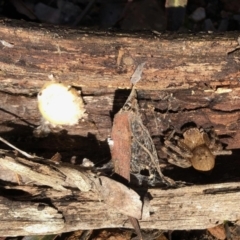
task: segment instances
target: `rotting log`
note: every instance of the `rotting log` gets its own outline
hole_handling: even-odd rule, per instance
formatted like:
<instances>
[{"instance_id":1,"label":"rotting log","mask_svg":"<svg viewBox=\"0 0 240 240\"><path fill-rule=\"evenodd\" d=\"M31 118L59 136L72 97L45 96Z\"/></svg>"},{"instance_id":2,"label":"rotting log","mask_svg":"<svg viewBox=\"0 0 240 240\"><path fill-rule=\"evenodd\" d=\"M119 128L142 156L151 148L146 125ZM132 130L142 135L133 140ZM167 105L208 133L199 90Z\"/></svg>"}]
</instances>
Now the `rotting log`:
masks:
<instances>
[{"instance_id":1,"label":"rotting log","mask_svg":"<svg viewBox=\"0 0 240 240\"><path fill-rule=\"evenodd\" d=\"M92 173L88 171L78 173L78 177L68 173L77 171L74 166L67 165L68 172L60 169L67 167L62 163L55 164L45 160L41 160L41 163L34 162L17 157L8 156L9 154L5 152L5 156L0 158L0 171L2 175L8 178L15 173L21 173L21 186L10 184L1 186L0 209L0 235L3 236L31 235L36 234L53 234L82 229L117 228L132 228L126 216L122 214L121 204L125 207L135 208L128 202L124 202L125 198L120 196L125 191L120 191L115 185L108 197L104 198L104 188L104 178L100 176L101 180L101 184L97 185L99 180L91 178ZM185 229L201 229L213 227L227 220L235 222L240 218L239 208L240 204L239 200L240 194L239 183L230 183L212 184L197 186L184 187L176 189L149 189L147 194L145 194L140 225L143 228L166 230ZM87 191L81 191L80 188L85 187L86 182L79 184L79 181L74 181L83 175L86 177L84 181L94 181L93 187ZM109 204L108 199L113 197L114 194L120 202L114 202L114 205ZM22 168L28 169L23 173ZM3 172L3 166L7 172ZM125 189L129 192L129 187ZM115 180L110 182L114 184ZM56 169L60 170L61 174Z\"/></svg>"},{"instance_id":2,"label":"rotting log","mask_svg":"<svg viewBox=\"0 0 240 240\"><path fill-rule=\"evenodd\" d=\"M137 85L138 100L143 121L150 132L160 156L160 136L173 125L178 133L184 124L192 122L204 128L212 127L229 149L240 149L240 118L239 95L240 91L239 50L234 51L237 47L238 33L214 34L164 34L144 33L132 34L108 32L94 32L8 20L2 20L0 24L0 60L0 135L21 149L48 158L57 152L61 153L64 161L69 161L72 156L77 156L77 162L81 162L82 158L86 157L97 163L110 160L109 148L106 139L110 136L113 116L123 105L130 91L129 79L139 63L146 61L141 80ZM235 157L225 157L223 162L218 163L211 176L203 176L191 169L185 169L176 174L167 169L165 175L169 175L176 180L183 180L196 183L193 179L197 176L196 182L207 183L216 183L211 185L195 186L172 190L148 189L153 198L150 203L154 211L149 220L140 222L142 228L181 229L195 229L210 227L224 220L239 220L238 203L239 160ZM81 89L88 115L88 119L76 126L67 128L58 134L52 134L46 138L37 139L31 134L40 121L40 115L37 109L36 95L39 90L53 76L57 80ZM75 197L66 198L56 191L48 190L56 208L61 212L66 211L64 218L68 223L59 232L80 229L108 227L130 227L129 223L125 223L126 217L117 213L113 213L101 202L86 193L76 193ZM204 190L217 187L223 190L215 194L208 194ZM51 210L54 216L62 225L61 216ZM19 230L7 235L27 235ZM166 166L166 162L161 161L161 166ZM0 148L7 148L2 143ZM100 209L95 216L96 208ZM220 183L233 181L236 183ZM220 206L213 209L210 206ZM173 205L169 204L170 199Z\"/></svg>"},{"instance_id":3,"label":"rotting log","mask_svg":"<svg viewBox=\"0 0 240 240\"><path fill-rule=\"evenodd\" d=\"M85 193L81 193L76 191L69 195L49 189L44 189L40 187L20 187L11 188L26 192L35 192L43 195L45 199L29 197L29 201L13 201L0 196L0 204L1 214L0 225L1 223L0 232L1 236L9 236L59 233L83 229L116 228L132 228L132 227L126 216L121 214L110 208L105 204L94 196L91 192ZM223 184L216 184L188 187L170 190L150 189L149 192L153 198L150 202L150 218L139 221L141 228L168 230L180 230L203 229L212 227L222 223L227 219L230 221L237 221L240 217L238 210L240 206L239 199L240 195L239 188L239 184L233 183L225 183ZM45 202L49 196L52 199L51 206Z\"/></svg>"},{"instance_id":4,"label":"rotting log","mask_svg":"<svg viewBox=\"0 0 240 240\"><path fill-rule=\"evenodd\" d=\"M207 127L212 126L218 135L223 135L222 141L227 144L229 149L237 149L240 145L239 118L239 83L240 77L238 57L239 50L233 51L237 46L237 34L233 33L222 34L188 34L170 34L156 35L152 33L144 34L132 34L104 32L93 32L59 27L55 27L9 20L2 20L0 26L1 41L0 64L0 98L1 102L0 121L0 132L3 137L7 137L13 143L26 150L39 153L44 152L46 158L60 150L68 157L75 155L82 157L88 157L96 161L99 156L103 159L110 158L106 139L110 134L113 115L121 108L129 93L126 89L131 88L129 80L137 65L142 62L146 62L141 81L137 84L138 98L144 123L153 136L159 136L172 125L180 132L181 126L189 122L195 122L198 126ZM49 80L49 76L53 76L58 81L64 82L81 89L89 117L87 121L83 122L77 126L67 129L69 135L55 138L52 136L43 140L37 140L32 137L32 131L39 122L40 118L36 105L36 95L43 84ZM91 151L87 150L86 145L92 147ZM157 149L160 143L156 139ZM93 153L98 152L97 157Z\"/></svg>"}]
</instances>

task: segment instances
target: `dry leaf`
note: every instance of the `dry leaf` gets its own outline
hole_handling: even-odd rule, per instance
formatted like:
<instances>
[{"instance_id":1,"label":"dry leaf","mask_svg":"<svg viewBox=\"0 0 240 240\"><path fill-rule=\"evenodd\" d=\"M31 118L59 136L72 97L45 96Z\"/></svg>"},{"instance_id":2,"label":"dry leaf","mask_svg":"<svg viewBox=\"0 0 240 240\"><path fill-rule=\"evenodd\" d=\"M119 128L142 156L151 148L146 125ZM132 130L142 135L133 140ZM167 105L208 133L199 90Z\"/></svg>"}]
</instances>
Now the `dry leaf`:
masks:
<instances>
[{"instance_id":1,"label":"dry leaf","mask_svg":"<svg viewBox=\"0 0 240 240\"><path fill-rule=\"evenodd\" d=\"M157 171L163 183L170 186L176 183L170 179L166 178L162 173L160 167L156 149L152 139L147 128L143 124L141 117L138 111L138 105L136 97L136 92L134 88L133 88L126 102L123 107L114 117L113 125L112 130L111 137L113 141L113 145L111 148L111 153L115 171L124 178L129 180L130 176L130 172L135 173L139 173L143 170L148 170L150 175L149 179L150 181L157 169Z\"/></svg>"}]
</instances>

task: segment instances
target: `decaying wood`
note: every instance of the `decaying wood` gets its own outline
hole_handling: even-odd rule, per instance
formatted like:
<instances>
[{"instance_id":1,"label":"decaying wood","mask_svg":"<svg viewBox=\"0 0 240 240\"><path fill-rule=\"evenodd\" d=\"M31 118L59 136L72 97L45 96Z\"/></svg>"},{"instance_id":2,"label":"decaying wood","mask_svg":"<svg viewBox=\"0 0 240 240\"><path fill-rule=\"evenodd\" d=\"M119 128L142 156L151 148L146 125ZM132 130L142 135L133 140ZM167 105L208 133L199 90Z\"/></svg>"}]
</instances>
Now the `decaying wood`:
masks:
<instances>
[{"instance_id":1,"label":"decaying wood","mask_svg":"<svg viewBox=\"0 0 240 240\"><path fill-rule=\"evenodd\" d=\"M152 33L131 35L122 33L86 32L82 30L66 29L39 25L30 23L1 20L0 34L5 42L11 43L11 47L2 43L0 54L0 91L1 110L0 115L0 133L14 144L25 150L38 153L44 151L45 157L49 157L60 149L69 158L71 154L98 160L93 153L98 151L103 159L108 158L106 140L110 133L112 122L112 117L122 106L129 94L122 89L130 89L129 80L138 64L146 62L141 81L137 86L138 98L144 122L152 135L156 136L160 135L172 125L179 131L181 126L189 122L194 122L199 126L206 127L213 126L217 134L226 136L221 140L227 144L229 149L235 149L240 147L239 117L240 95L239 80L240 75L238 57L239 50L233 51L238 45L237 41L238 35L231 33L224 34L174 35L156 35ZM81 88L89 118L76 127L68 128L68 136L56 137L49 137L43 141L32 138L32 132L40 120L35 97L40 88L49 80L52 76L57 80Z\"/></svg>"},{"instance_id":2,"label":"decaying wood","mask_svg":"<svg viewBox=\"0 0 240 240\"><path fill-rule=\"evenodd\" d=\"M13 173L15 174L19 174L21 178L21 184L28 184L28 182L22 180L22 176L27 177L30 181L37 185L51 187L55 190L60 191L64 191L68 195L71 191L68 189L78 189L82 192L87 192L91 190L93 192L98 196L99 200L103 201L111 207L118 208L118 212L136 217L137 219L141 218L142 203L138 194L132 190L118 182L112 180L104 176L98 176L85 167L74 166L70 164L62 163L57 163L40 159L44 163L32 162L19 157L6 156L4 153L5 156L0 158L0 170L2 181L8 175ZM10 173L4 171L10 169Z\"/></svg>"},{"instance_id":3,"label":"decaying wood","mask_svg":"<svg viewBox=\"0 0 240 240\"><path fill-rule=\"evenodd\" d=\"M0 49L0 135L25 151L49 158L57 152L61 153L65 162L75 155L80 163L85 156L97 163L110 160L110 154L107 139L110 136L113 116L123 105L129 95L130 79L138 64L146 62L141 80L137 85L138 101L142 119L152 136L160 157L160 136L173 125L178 133L184 124L193 123L204 128L212 126L228 149L240 149L240 91L239 50L233 51L238 46L236 33L214 35L210 34L192 35L156 35L152 33L131 35L123 33L97 32L92 33L81 30L58 28L29 23L2 20L0 24ZM0 178L6 183L1 185L0 210L0 236L7 236L57 233L81 229L120 227L131 227L126 217L99 199L98 195L89 190L90 186L86 185L82 192L78 189L65 191L65 184L77 184L73 182L64 183L63 170L52 175L51 186L48 180L37 174L36 169L30 169L41 185L31 186L31 180L22 175L27 169L23 159L21 177L24 184L19 186L10 184L16 176L10 176L6 179ZM181 177L198 176L206 183L212 182L219 184L198 185L176 189L149 189L150 203L144 203L149 211L143 213L143 218L140 222L141 228L176 229L198 229L212 227L226 220L235 221L239 218L239 183L234 181L239 181L239 161L229 156L223 165L219 164L213 172L214 180L196 173L190 174L191 170L184 170L182 176L174 173L173 180L186 180ZM37 109L36 95L42 85L54 77L56 81L60 81L81 89L88 117L77 126L65 128L45 138L38 139L33 136L33 131L40 123L40 115ZM59 178L60 187L56 188L55 176ZM51 165L40 170L52 172ZM167 162L161 162L161 166L165 166ZM16 194L13 198L12 191Z\"/></svg>"},{"instance_id":4,"label":"decaying wood","mask_svg":"<svg viewBox=\"0 0 240 240\"><path fill-rule=\"evenodd\" d=\"M97 194L92 188L90 191L83 192L78 189L68 181L64 185L72 186L72 189L49 188L49 181L53 181L60 186L63 175L59 174L57 182L48 175L56 171L51 164L36 170L46 175L46 182L45 186L39 185L39 179L36 175L35 184L24 182L24 185L10 185L1 187L0 208L0 232L1 236L7 236L58 233L80 229L111 228L115 227L128 228L132 228L125 215L121 214L121 210L110 206L107 201L102 201L102 195ZM148 189L148 200L144 202L142 218L140 221L141 228L155 228L164 230L185 229L200 229L212 227L221 223L226 220L232 221L236 221L240 218L240 214L238 210L240 206L239 200L240 196L239 183L224 183L222 184L213 184L198 186L185 187L177 189ZM11 157L6 158L1 158L1 168L3 161L8 162ZM112 183L107 186L102 186L113 192L110 187ZM19 165L23 165L23 159L20 161L15 160ZM116 197L123 202L125 198ZM31 180L34 181L34 175L31 175ZM35 172L37 163L32 163L35 167ZM62 167L60 162L58 167ZM110 195L106 196L109 200ZM27 171L25 175L29 176Z\"/></svg>"}]
</instances>

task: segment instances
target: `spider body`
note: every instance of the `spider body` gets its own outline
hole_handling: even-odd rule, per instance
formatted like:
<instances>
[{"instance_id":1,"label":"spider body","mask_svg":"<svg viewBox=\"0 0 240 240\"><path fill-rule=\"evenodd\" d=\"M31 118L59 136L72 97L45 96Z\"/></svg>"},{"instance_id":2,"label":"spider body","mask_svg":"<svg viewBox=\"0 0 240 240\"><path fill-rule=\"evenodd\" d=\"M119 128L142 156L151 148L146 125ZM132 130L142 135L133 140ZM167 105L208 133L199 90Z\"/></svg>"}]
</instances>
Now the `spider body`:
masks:
<instances>
[{"instance_id":1,"label":"spider body","mask_svg":"<svg viewBox=\"0 0 240 240\"><path fill-rule=\"evenodd\" d=\"M212 132L206 133L202 128L198 128L194 127L187 130L183 132L183 137L181 138L176 135L173 131L168 138L164 141L164 145L162 149L168 156L168 161L173 164L183 168L187 168L193 166L196 170L203 171L209 171L213 169L215 165L215 159L217 155L230 155L232 152L228 150L223 150L223 147L216 135Z\"/></svg>"}]
</instances>

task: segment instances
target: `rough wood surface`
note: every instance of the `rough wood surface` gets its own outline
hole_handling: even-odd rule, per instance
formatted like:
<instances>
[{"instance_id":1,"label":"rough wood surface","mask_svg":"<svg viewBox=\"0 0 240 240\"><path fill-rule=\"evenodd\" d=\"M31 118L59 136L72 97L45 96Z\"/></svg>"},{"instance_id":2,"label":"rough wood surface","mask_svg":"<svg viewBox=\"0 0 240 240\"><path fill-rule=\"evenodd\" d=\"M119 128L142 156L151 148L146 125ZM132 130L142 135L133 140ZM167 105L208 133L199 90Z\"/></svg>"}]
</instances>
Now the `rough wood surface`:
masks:
<instances>
[{"instance_id":1,"label":"rough wood surface","mask_svg":"<svg viewBox=\"0 0 240 240\"><path fill-rule=\"evenodd\" d=\"M130 222L127 220L127 216L122 214L122 207L116 208L107 201L111 195L109 195L105 199L103 192L104 183L97 186L98 192L93 188L84 192L79 190L79 181L78 185L70 179L62 181L64 176L71 177L74 181L75 177L65 172L56 174L56 169L66 168L65 164L60 163L56 164L51 164L43 160L41 164L20 158L6 156L1 158L0 171L2 176L8 176L15 172L19 173L18 169L25 167L32 169L37 174L33 174L28 171L21 172L21 186L9 184L1 187L0 208L0 236L8 236L58 233L82 229L111 228L131 228ZM212 184L186 187L175 189L149 189L144 201L142 217L140 224L141 228L159 229L164 230L187 229L203 229L212 227L224 222L226 219L230 221L237 221L240 217L239 209L240 205L239 200L240 196L239 183L232 183ZM133 210L135 206L131 206L131 201L124 202L124 198L114 192L111 198L115 197L123 202L125 207L129 206ZM78 176L82 176L83 172L87 178L97 183L92 177L92 173L85 171L81 169ZM79 168L68 166L68 170L74 172L79 171ZM8 163L12 164L13 162L18 165L13 168ZM11 171L4 173L2 167L9 170ZM45 175L44 187L42 179ZM102 182L106 180L100 177ZM111 186L115 182L111 180ZM42 176L41 180L38 175ZM55 178L51 178L52 174ZM130 210L126 213L130 214Z\"/></svg>"},{"instance_id":2,"label":"rough wood surface","mask_svg":"<svg viewBox=\"0 0 240 240\"><path fill-rule=\"evenodd\" d=\"M178 131L182 125L192 121L203 127L213 126L218 134L231 137L222 140L227 143L229 149L239 148L240 144L239 121L239 62L238 51L232 52L237 46L237 35L233 33L223 34L200 34L196 35L178 34L171 34L156 35L152 33L131 35L122 33L98 32L88 32L81 30L44 27L40 24L31 24L23 22L7 21L2 20L0 26L0 33L4 41L12 44L11 48L1 42L0 63L0 91L1 110L0 115L1 133L13 131L16 138L23 138L30 144L28 149L37 150L32 146L30 138L33 127L38 124L40 117L36 107L36 94L44 83L49 81L48 76L52 74L57 81L61 81L81 88L89 117L88 121L74 128L68 129L69 134L79 136L78 142L83 145L90 144L96 139L102 141L102 145L106 146L104 141L110 134L113 114L117 112L125 101L128 93L122 89L130 88L129 80L137 65L142 62L146 62L141 80L137 85L139 99L144 121L152 135L159 135L171 125L175 126ZM48 151L49 142L45 140L46 146L39 143L44 150ZM67 151L66 147L61 146L62 151Z\"/></svg>"},{"instance_id":3,"label":"rough wood surface","mask_svg":"<svg viewBox=\"0 0 240 240\"><path fill-rule=\"evenodd\" d=\"M193 122L202 127L212 127L229 149L240 149L240 102L239 97L240 91L239 50L233 51L237 46L237 33L192 35L184 34L168 34L156 35L152 33L131 34L108 32L93 32L12 21L1 19L0 26L0 103L0 135L23 150L49 158L57 152L61 153L64 161L70 161L71 156L76 156L79 163L85 157L97 163L110 160L110 153L106 138L110 137L113 116L122 107L130 92L130 78L139 63L146 62L141 80L137 85L138 100L143 121L152 136L160 157L160 136L173 125L179 133L184 124ZM153 198L150 203L150 218L139 223L144 228L175 229L197 229L211 227L225 220L239 220L239 160L237 155L224 158L218 162L211 176L204 176L190 169L181 170L177 172L166 169L164 174L176 180L183 180L193 183L213 183L209 185L195 186L170 190L148 189ZM49 218L55 228L48 233L85 229L112 227L131 227L126 217L109 208L90 192L82 193L75 191L66 196L62 192L43 187L13 186L6 184L3 190L12 193L11 189L19 189L19 197L15 199L1 197L1 207L7 218L0 219L1 223L5 228L0 229L0 235L32 235L32 224L44 230L47 217L41 222L26 214L30 206L37 208L30 200L47 205L46 214L50 214ZM56 80L81 88L88 115L88 119L76 126L70 127L42 139L35 138L32 133L40 121L40 115L37 109L36 96L39 90L52 74ZM9 213L12 209L18 212L22 208L26 210L16 221L16 213L12 218ZM30 193L29 200L25 202L21 201L20 195ZM160 161L162 167L166 166L166 162ZM7 148L2 143L0 148Z\"/></svg>"}]
</instances>

